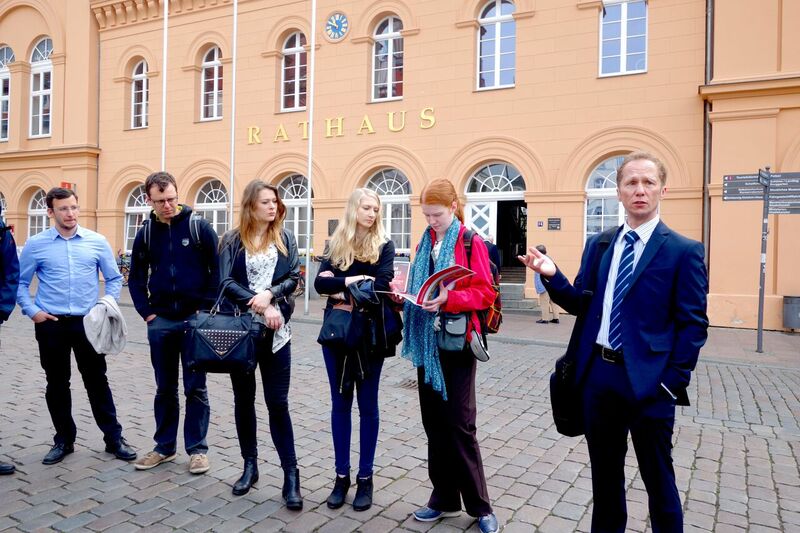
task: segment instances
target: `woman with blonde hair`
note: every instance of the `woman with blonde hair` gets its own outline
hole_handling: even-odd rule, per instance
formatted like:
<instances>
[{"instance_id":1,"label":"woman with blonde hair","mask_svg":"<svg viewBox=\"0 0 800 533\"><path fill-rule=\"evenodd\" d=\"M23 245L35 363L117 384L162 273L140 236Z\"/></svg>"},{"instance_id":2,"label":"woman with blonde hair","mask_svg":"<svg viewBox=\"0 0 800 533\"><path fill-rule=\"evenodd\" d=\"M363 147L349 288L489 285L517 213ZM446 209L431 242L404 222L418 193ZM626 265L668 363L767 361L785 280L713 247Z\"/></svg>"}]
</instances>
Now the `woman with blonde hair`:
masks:
<instances>
[{"instance_id":1,"label":"woman with blonde hair","mask_svg":"<svg viewBox=\"0 0 800 533\"><path fill-rule=\"evenodd\" d=\"M220 276L227 298L241 309L248 310L266 326L266 334L256 345L257 362L261 372L265 399L269 414L270 433L284 472L283 497L289 509L298 510L303 507L292 424L288 408L291 360L291 329L288 323L294 308L293 293L299 281L299 266L297 245L294 235L283 227L286 209L278 194L277 188L260 180L254 180L246 186L243 194L240 226L224 235L220 245ZM257 462L257 437L255 403L256 383L254 373L233 373L231 379L234 395L236 428L244 463L243 474L233 487L233 494L238 495L246 494L259 478Z\"/></svg>"},{"instance_id":2,"label":"woman with blonde hair","mask_svg":"<svg viewBox=\"0 0 800 533\"><path fill-rule=\"evenodd\" d=\"M482 334L477 311L489 308L494 299L488 253L483 239L473 233L469 255L465 246L466 228L463 224L463 209L452 183L444 179L437 179L430 182L421 193L421 207L428 225L421 238L409 274L409 293L416 294L429 275L455 264L470 268L474 274L457 282L454 287L440 286L437 295L420 306L405 302L403 357L409 359L418 370L418 387L423 425L428 439L428 470L433 489L427 504L413 513L415 520L429 522L460 515L462 498L466 513L477 518L480 533L496 533L500 528L491 506L476 431L476 396L475 392L476 360L469 346L473 336ZM466 314L468 325L464 348L459 351L443 351L438 348L435 329L437 315L441 312Z\"/></svg>"},{"instance_id":3,"label":"woman with blonde hair","mask_svg":"<svg viewBox=\"0 0 800 533\"><path fill-rule=\"evenodd\" d=\"M379 426L378 391L383 359L394 355L396 346L400 339L401 321L391 302L387 302L384 295L374 291L390 291L389 285L393 278L394 243L387 238L381 219L381 201L374 191L360 187L352 193L348 201L344 218L335 231L315 282L315 289L321 294L329 296L325 312L326 318L337 303L354 302L350 329L352 340L347 347L323 345L322 349L330 384L332 405L331 417L336 477L333 489L327 500L328 507L334 509L343 506L350 483L351 412L355 389L358 403L360 419L360 460L356 479L357 489L353 504L354 511L363 511L371 507L373 490L372 477ZM367 295L370 301L365 303L352 299L353 292Z\"/></svg>"}]
</instances>

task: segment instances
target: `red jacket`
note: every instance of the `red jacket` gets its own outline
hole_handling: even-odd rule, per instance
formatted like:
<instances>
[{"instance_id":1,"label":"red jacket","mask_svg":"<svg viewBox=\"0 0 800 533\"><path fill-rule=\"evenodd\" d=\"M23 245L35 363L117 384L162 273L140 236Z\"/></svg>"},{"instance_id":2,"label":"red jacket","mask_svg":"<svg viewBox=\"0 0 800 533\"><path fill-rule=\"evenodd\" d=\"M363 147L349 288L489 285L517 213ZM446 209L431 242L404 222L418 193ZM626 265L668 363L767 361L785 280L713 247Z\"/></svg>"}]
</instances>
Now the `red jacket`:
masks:
<instances>
[{"instance_id":1,"label":"red jacket","mask_svg":"<svg viewBox=\"0 0 800 533\"><path fill-rule=\"evenodd\" d=\"M492 284L492 278L489 264L488 251L482 238L474 233L469 262L466 253L463 237L466 227L462 225L454 251L455 263L471 269L475 274L456 282L455 286L448 294L448 299L441 310L455 313L481 310L489 308L494 300L495 294ZM476 313L471 314L472 330L481 331L479 321ZM435 233L430 229L431 242L435 242ZM471 340L471 334L467 340Z\"/></svg>"}]
</instances>

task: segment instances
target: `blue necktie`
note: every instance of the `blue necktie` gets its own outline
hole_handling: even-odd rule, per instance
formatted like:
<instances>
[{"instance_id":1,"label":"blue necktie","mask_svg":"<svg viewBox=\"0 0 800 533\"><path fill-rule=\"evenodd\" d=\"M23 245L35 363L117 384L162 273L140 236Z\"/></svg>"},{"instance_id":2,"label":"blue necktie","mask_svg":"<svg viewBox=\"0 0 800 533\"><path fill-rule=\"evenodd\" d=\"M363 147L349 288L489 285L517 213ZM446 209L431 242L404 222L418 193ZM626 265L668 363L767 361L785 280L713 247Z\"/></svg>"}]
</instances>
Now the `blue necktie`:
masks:
<instances>
[{"instance_id":1,"label":"blue necktie","mask_svg":"<svg viewBox=\"0 0 800 533\"><path fill-rule=\"evenodd\" d=\"M618 351L622 349L622 327L621 304L630 286L633 272L634 254L634 243L640 238L634 231L630 231L623 236L626 242L621 256L614 288L611 313L610 314L609 333L608 337L610 346L613 350Z\"/></svg>"}]
</instances>

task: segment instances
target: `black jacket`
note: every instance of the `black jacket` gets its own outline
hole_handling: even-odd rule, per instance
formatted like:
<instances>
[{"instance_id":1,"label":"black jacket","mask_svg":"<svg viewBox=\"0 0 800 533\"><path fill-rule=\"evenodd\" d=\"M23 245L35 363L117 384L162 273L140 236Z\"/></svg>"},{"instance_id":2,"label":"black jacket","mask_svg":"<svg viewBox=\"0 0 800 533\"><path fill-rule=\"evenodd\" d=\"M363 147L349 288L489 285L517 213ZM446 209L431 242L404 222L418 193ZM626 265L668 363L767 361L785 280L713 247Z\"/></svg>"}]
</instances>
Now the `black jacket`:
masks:
<instances>
[{"instance_id":1,"label":"black jacket","mask_svg":"<svg viewBox=\"0 0 800 533\"><path fill-rule=\"evenodd\" d=\"M129 279L129 289L136 310L144 318L153 314L176 320L182 319L202 308L210 308L217 295L219 283L218 257L217 252L218 239L216 233L205 219L199 220L199 242L193 242L190 226L192 211L189 206L182 205L182 210L173 217L170 224L161 223L152 212L149 219L150 229L149 246L145 244L146 225L137 232L133 246Z\"/></svg>"},{"instance_id":2,"label":"black jacket","mask_svg":"<svg viewBox=\"0 0 800 533\"><path fill-rule=\"evenodd\" d=\"M10 229L0 221L0 323L8 319L15 306L19 277L19 265L15 241Z\"/></svg>"},{"instance_id":3,"label":"black jacket","mask_svg":"<svg viewBox=\"0 0 800 533\"><path fill-rule=\"evenodd\" d=\"M239 230L232 230L223 235L220 247L220 268L221 286L225 286L225 295L228 300L237 305L243 310L247 309L247 303L256 293L249 288L249 282L246 269L246 254L240 236ZM273 274L272 285L269 290L273 295L273 302L277 303L285 321L289 321L294 309L294 299L293 294L300 278L298 247L294 236L288 229L282 229L282 237L288 253L284 256L279 250L277 264Z\"/></svg>"}]
</instances>

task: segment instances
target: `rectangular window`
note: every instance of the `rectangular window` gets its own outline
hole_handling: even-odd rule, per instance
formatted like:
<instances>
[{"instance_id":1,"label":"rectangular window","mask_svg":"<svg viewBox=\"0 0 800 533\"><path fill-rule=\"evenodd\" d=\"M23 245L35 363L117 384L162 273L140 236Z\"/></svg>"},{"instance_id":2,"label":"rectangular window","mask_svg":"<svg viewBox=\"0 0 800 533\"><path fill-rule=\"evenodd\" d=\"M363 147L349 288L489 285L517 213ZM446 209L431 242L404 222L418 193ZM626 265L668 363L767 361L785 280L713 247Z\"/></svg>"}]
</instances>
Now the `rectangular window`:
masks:
<instances>
[{"instance_id":1,"label":"rectangular window","mask_svg":"<svg viewBox=\"0 0 800 533\"><path fill-rule=\"evenodd\" d=\"M6 77L0 77L0 141L7 141L9 133L9 117L10 95L10 78Z\"/></svg>"},{"instance_id":2,"label":"rectangular window","mask_svg":"<svg viewBox=\"0 0 800 533\"><path fill-rule=\"evenodd\" d=\"M33 72L31 80L31 110L30 137L43 137L50 136L51 112L51 92L52 82L51 73L48 69L47 71Z\"/></svg>"},{"instance_id":3,"label":"rectangular window","mask_svg":"<svg viewBox=\"0 0 800 533\"><path fill-rule=\"evenodd\" d=\"M508 20L486 23L481 25L478 34L478 47L479 51L478 64L478 89L490 88L513 87L515 83L516 40L516 22L508 16Z\"/></svg>"},{"instance_id":4,"label":"rectangular window","mask_svg":"<svg viewBox=\"0 0 800 533\"><path fill-rule=\"evenodd\" d=\"M148 124L149 85L149 81L147 77L142 77L134 80L132 84L132 109L131 114L132 120L131 127L135 129L140 128L146 128Z\"/></svg>"},{"instance_id":5,"label":"rectangular window","mask_svg":"<svg viewBox=\"0 0 800 533\"><path fill-rule=\"evenodd\" d=\"M647 5L645 0L631 0L611 4L607 2L605 8L605 14L601 13L600 30L600 51L599 64L600 76L640 73L647 71Z\"/></svg>"}]
</instances>

